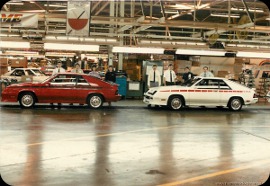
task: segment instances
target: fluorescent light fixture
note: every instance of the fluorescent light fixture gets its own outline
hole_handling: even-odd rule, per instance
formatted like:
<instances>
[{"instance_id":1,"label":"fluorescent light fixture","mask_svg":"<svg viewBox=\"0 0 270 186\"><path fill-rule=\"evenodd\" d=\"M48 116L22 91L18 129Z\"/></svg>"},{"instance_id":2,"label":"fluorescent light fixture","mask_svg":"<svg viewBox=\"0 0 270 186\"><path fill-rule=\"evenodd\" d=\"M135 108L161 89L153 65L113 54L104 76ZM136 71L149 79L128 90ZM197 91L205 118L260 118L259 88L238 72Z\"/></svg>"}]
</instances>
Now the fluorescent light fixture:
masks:
<instances>
[{"instance_id":1,"label":"fluorescent light fixture","mask_svg":"<svg viewBox=\"0 0 270 186\"><path fill-rule=\"evenodd\" d=\"M60 4L44 4L44 6L45 6L48 7L46 6L51 7L68 7L66 5Z\"/></svg>"},{"instance_id":2,"label":"fluorescent light fixture","mask_svg":"<svg viewBox=\"0 0 270 186\"><path fill-rule=\"evenodd\" d=\"M7 52L6 50L4 54L5 54L12 55L10 54L15 55L39 55L39 53L38 52L30 51L17 51L7 50Z\"/></svg>"},{"instance_id":3,"label":"fluorescent light fixture","mask_svg":"<svg viewBox=\"0 0 270 186\"><path fill-rule=\"evenodd\" d=\"M58 57L72 57L76 56L76 53L68 53L54 52L47 52L46 51L45 56Z\"/></svg>"},{"instance_id":4,"label":"fluorescent light fixture","mask_svg":"<svg viewBox=\"0 0 270 186\"><path fill-rule=\"evenodd\" d=\"M142 44L151 44L155 45L153 44L168 45L194 45L192 46L196 45L203 46L207 44L203 42L196 42L180 41L172 41L166 40L168 41L156 40L140 40L139 43Z\"/></svg>"},{"instance_id":5,"label":"fluorescent light fixture","mask_svg":"<svg viewBox=\"0 0 270 186\"><path fill-rule=\"evenodd\" d=\"M68 44L52 43L44 43L44 49L53 50L65 50L82 51L99 51L99 45L93 45L77 44Z\"/></svg>"},{"instance_id":6,"label":"fluorescent light fixture","mask_svg":"<svg viewBox=\"0 0 270 186\"><path fill-rule=\"evenodd\" d=\"M241 47L245 48L243 47L248 48L253 48L257 49L264 48L265 49L270 48L270 46L266 45L257 45L243 44L227 44L227 47Z\"/></svg>"},{"instance_id":7,"label":"fluorescent light fixture","mask_svg":"<svg viewBox=\"0 0 270 186\"><path fill-rule=\"evenodd\" d=\"M0 33L0 37L19 37L22 35L9 33L3 34L5 33Z\"/></svg>"},{"instance_id":8,"label":"fluorescent light fixture","mask_svg":"<svg viewBox=\"0 0 270 186\"><path fill-rule=\"evenodd\" d=\"M6 41L0 41L0 48L30 48L30 42L22 42Z\"/></svg>"},{"instance_id":9,"label":"fluorescent light fixture","mask_svg":"<svg viewBox=\"0 0 270 186\"><path fill-rule=\"evenodd\" d=\"M73 41L90 42L99 42L110 43L114 43L118 42L117 39L113 38L93 38L83 37L67 36L45 36L45 40L52 40L56 41L54 40L63 41Z\"/></svg>"},{"instance_id":10,"label":"fluorescent light fixture","mask_svg":"<svg viewBox=\"0 0 270 186\"><path fill-rule=\"evenodd\" d=\"M42 13L47 11L45 10L24 10L19 12L30 13Z\"/></svg>"},{"instance_id":11,"label":"fluorescent light fixture","mask_svg":"<svg viewBox=\"0 0 270 186\"><path fill-rule=\"evenodd\" d=\"M231 10L236 11L248 11L244 8L236 8L232 7ZM265 12L261 9L248 9L249 12Z\"/></svg>"},{"instance_id":12,"label":"fluorescent light fixture","mask_svg":"<svg viewBox=\"0 0 270 186\"><path fill-rule=\"evenodd\" d=\"M139 47L131 47L125 46L127 47L114 47L112 48L112 52L117 53L134 53L151 54L164 54L164 48L155 48Z\"/></svg>"},{"instance_id":13,"label":"fluorescent light fixture","mask_svg":"<svg viewBox=\"0 0 270 186\"><path fill-rule=\"evenodd\" d=\"M176 54L188 55L209 56L225 56L226 51L209 50L200 50L184 49L177 49L176 52Z\"/></svg>"},{"instance_id":14,"label":"fluorescent light fixture","mask_svg":"<svg viewBox=\"0 0 270 186\"><path fill-rule=\"evenodd\" d=\"M238 51L236 55L237 57L241 57L254 58L270 58L270 53L254 52L244 52Z\"/></svg>"},{"instance_id":15,"label":"fluorescent light fixture","mask_svg":"<svg viewBox=\"0 0 270 186\"><path fill-rule=\"evenodd\" d=\"M229 14L231 15L227 14L217 14L211 13L211 16L216 17L227 17L238 18L241 16L238 14Z\"/></svg>"},{"instance_id":16,"label":"fluorescent light fixture","mask_svg":"<svg viewBox=\"0 0 270 186\"><path fill-rule=\"evenodd\" d=\"M6 5L24 5L24 3L22 2L10 1L12 2L7 2Z\"/></svg>"},{"instance_id":17,"label":"fluorescent light fixture","mask_svg":"<svg viewBox=\"0 0 270 186\"><path fill-rule=\"evenodd\" d=\"M179 11L177 10L165 10L165 13L170 14L179 14Z\"/></svg>"}]
</instances>

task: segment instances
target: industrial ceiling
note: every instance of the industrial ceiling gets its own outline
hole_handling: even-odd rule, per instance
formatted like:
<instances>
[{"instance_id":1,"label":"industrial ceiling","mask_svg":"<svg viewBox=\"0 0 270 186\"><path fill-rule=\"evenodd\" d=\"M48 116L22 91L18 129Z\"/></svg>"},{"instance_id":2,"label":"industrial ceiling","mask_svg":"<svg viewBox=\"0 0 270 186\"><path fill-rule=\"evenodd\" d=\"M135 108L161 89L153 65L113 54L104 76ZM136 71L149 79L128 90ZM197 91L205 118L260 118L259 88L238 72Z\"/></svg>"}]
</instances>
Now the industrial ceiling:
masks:
<instances>
[{"instance_id":1,"label":"industrial ceiling","mask_svg":"<svg viewBox=\"0 0 270 186\"><path fill-rule=\"evenodd\" d=\"M105 50L113 45L155 47L162 47L168 50L174 50L178 48L213 48L224 49L228 51L248 50L259 51L270 51L270 20L269 9L263 2L256 0L176 0L172 1L158 0L148 0L110 1L99 0L95 1L91 1L91 9L90 28L88 36L74 38L70 41L66 31L67 21L68 1L10 1L3 6L1 10L7 12L30 12L39 14L38 24L38 28L31 28L1 27L1 40L9 40L20 39L30 41L34 50L42 50L43 43L49 40L56 42L63 42L63 40L58 41L57 37L65 36L66 42L75 43L90 43L102 45ZM86 41L85 38L95 38L91 41ZM49 39L50 36L55 39Z\"/></svg>"}]
</instances>

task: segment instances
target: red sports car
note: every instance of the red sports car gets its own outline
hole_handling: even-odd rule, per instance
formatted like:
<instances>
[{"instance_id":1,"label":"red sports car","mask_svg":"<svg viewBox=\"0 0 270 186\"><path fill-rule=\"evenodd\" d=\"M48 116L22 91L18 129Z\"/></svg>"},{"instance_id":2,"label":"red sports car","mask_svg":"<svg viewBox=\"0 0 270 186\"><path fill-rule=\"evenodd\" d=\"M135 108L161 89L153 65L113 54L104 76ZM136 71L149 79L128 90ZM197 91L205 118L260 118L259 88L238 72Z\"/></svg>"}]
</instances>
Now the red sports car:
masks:
<instances>
[{"instance_id":1,"label":"red sports car","mask_svg":"<svg viewBox=\"0 0 270 186\"><path fill-rule=\"evenodd\" d=\"M5 88L2 93L2 102L15 102L19 101L20 105L24 108L28 108L32 107L37 103L76 103L83 104L87 103L91 108L98 108L102 106L104 102L114 102L118 101L122 97L118 93L118 85L114 83L104 81L100 79L86 74L64 73L60 73L48 78L48 79L43 82L39 83L27 83L13 84Z\"/></svg>"}]
</instances>

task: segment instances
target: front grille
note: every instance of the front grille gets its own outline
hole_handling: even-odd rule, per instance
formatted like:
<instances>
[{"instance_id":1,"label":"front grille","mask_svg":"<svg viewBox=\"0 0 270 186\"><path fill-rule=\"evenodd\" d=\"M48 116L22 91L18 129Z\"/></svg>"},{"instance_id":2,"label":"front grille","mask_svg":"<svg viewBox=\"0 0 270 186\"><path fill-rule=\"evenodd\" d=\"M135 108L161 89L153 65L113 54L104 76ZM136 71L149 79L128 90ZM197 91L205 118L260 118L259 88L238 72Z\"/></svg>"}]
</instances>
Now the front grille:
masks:
<instances>
[{"instance_id":1,"label":"front grille","mask_svg":"<svg viewBox=\"0 0 270 186\"><path fill-rule=\"evenodd\" d=\"M153 98L149 96L145 96L146 99L153 99Z\"/></svg>"}]
</instances>

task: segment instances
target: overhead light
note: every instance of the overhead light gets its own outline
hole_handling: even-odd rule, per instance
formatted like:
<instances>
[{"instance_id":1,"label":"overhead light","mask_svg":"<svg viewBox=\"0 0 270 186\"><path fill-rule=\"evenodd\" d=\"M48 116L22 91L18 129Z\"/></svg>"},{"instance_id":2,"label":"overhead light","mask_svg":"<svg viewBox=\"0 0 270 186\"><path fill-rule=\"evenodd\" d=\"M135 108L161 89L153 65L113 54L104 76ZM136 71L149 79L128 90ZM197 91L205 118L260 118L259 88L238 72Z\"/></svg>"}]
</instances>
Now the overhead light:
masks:
<instances>
[{"instance_id":1,"label":"overhead light","mask_svg":"<svg viewBox=\"0 0 270 186\"><path fill-rule=\"evenodd\" d=\"M18 34L7 33L7 34L0 33L0 37L20 37L20 35Z\"/></svg>"},{"instance_id":2,"label":"overhead light","mask_svg":"<svg viewBox=\"0 0 270 186\"><path fill-rule=\"evenodd\" d=\"M44 4L44 6L45 6L48 7L46 6L51 7L68 7L66 5L58 4Z\"/></svg>"},{"instance_id":3,"label":"overhead light","mask_svg":"<svg viewBox=\"0 0 270 186\"><path fill-rule=\"evenodd\" d=\"M42 13L47 11L45 10L24 10L19 12L32 13Z\"/></svg>"},{"instance_id":4,"label":"overhead light","mask_svg":"<svg viewBox=\"0 0 270 186\"><path fill-rule=\"evenodd\" d=\"M179 14L179 11L177 10L165 10L165 13L170 14Z\"/></svg>"},{"instance_id":5,"label":"overhead light","mask_svg":"<svg viewBox=\"0 0 270 186\"><path fill-rule=\"evenodd\" d=\"M153 44L168 45L190 45L195 46L193 45L203 46L207 44L204 42L197 42L181 41L172 41L166 40L168 41L156 40L140 40L140 42L139 40L140 44Z\"/></svg>"},{"instance_id":6,"label":"overhead light","mask_svg":"<svg viewBox=\"0 0 270 186\"><path fill-rule=\"evenodd\" d=\"M236 11L247 11L247 9L243 8L236 8L232 7L231 10ZM249 7L248 11L251 12L265 12L261 9L250 9Z\"/></svg>"},{"instance_id":7,"label":"overhead light","mask_svg":"<svg viewBox=\"0 0 270 186\"><path fill-rule=\"evenodd\" d=\"M6 53L4 54L8 54L21 55L23 54L28 55L37 55L40 53L33 51L16 51L8 50L4 52Z\"/></svg>"},{"instance_id":8,"label":"overhead light","mask_svg":"<svg viewBox=\"0 0 270 186\"><path fill-rule=\"evenodd\" d=\"M54 52L47 52L46 51L45 56L54 57L72 57L76 56L76 53L68 53Z\"/></svg>"},{"instance_id":9,"label":"overhead light","mask_svg":"<svg viewBox=\"0 0 270 186\"><path fill-rule=\"evenodd\" d=\"M135 53L152 54L162 54L164 53L164 49L162 48L155 48L139 47L130 47L126 46L128 47L114 47L112 48L112 52L117 53Z\"/></svg>"},{"instance_id":10,"label":"overhead light","mask_svg":"<svg viewBox=\"0 0 270 186\"><path fill-rule=\"evenodd\" d=\"M241 57L254 58L270 58L270 53L254 52L244 52L238 51L236 55L237 57Z\"/></svg>"},{"instance_id":11,"label":"overhead light","mask_svg":"<svg viewBox=\"0 0 270 186\"><path fill-rule=\"evenodd\" d=\"M0 41L0 48L30 48L30 42L21 42L5 41Z\"/></svg>"},{"instance_id":12,"label":"overhead light","mask_svg":"<svg viewBox=\"0 0 270 186\"><path fill-rule=\"evenodd\" d=\"M266 19L266 20L270 20L270 17L269 17L267 18Z\"/></svg>"},{"instance_id":13,"label":"overhead light","mask_svg":"<svg viewBox=\"0 0 270 186\"><path fill-rule=\"evenodd\" d=\"M211 13L211 16L216 17L229 17L234 18L238 18L241 16L238 14L229 14L231 15L227 14L217 14Z\"/></svg>"},{"instance_id":14,"label":"overhead light","mask_svg":"<svg viewBox=\"0 0 270 186\"><path fill-rule=\"evenodd\" d=\"M253 48L258 49L262 48L264 49L267 48L265 49L269 48L270 50L270 46L266 45L258 45L244 44L227 44L227 47L238 47Z\"/></svg>"},{"instance_id":15,"label":"overhead light","mask_svg":"<svg viewBox=\"0 0 270 186\"><path fill-rule=\"evenodd\" d=\"M24 3L22 2L11 1L11 2L4 3L7 5L24 5Z\"/></svg>"},{"instance_id":16,"label":"overhead light","mask_svg":"<svg viewBox=\"0 0 270 186\"><path fill-rule=\"evenodd\" d=\"M52 40L56 41L54 40L63 41L73 41L88 42L92 42L109 43L116 43L118 42L117 39L113 38L98 38L90 37L92 38L84 37L68 36L45 36L45 40Z\"/></svg>"},{"instance_id":17,"label":"overhead light","mask_svg":"<svg viewBox=\"0 0 270 186\"><path fill-rule=\"evenodd\" d=\"M225 56L226 51L208 50L199 50L183 49L177 49L176 52L176 54L189 55L199 55L203 56L201 55L206 56Z\"/></svg>"},{"instance_id":18,"label":"overhead light","mask_svg":"<svg viewBox=\"0 0 270 186\"><path fill-rule=\"evenodd\" d=\"M99 45L91 45L75 44L68 44L52 43L44 43L44 49L53 50L69 50L73 51L71 50L78 51L99 51Z\"/></svg>"},{"instance_id":19,"label":"overhead light","mask_svg":"<svg viewBox=\"0 0 270 186\"><path fill-rule=\"evenodd\" d=\"M59 9L57 10L48 10L51 12L67 12L67 9Z\"/></svg>"}]
</instances>

